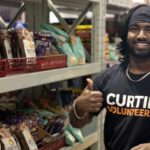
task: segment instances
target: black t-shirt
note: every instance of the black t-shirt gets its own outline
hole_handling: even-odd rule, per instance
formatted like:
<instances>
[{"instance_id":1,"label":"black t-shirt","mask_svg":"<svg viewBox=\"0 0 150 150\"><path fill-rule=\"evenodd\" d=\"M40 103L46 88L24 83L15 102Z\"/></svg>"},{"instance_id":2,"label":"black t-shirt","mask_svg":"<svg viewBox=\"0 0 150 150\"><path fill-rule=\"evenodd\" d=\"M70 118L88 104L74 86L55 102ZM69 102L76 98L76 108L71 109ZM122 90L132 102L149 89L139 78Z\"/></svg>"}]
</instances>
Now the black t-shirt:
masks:
<instances>
[{"instance_id":1,"label":"black t-shirt","mask_svg":"<svg viewBox=\"0 0 150 150\"><path fill-rule=\"evenodd\" d=\"M126 67L124 67L122 63L118 65L115 65L103 72L97 75L94 80L94 89L97 90L102 91L104 100L102 105L107 109L105 121L104 132L105 145L107 150L129 150L133 147L139 144L146 143L150 142L150 91L149 87L150 83L150 75L143 80L139 82L133 82L129 80L126 76ZM135 75L130 74L133 78Z\"/></svg>"}]
</instances>

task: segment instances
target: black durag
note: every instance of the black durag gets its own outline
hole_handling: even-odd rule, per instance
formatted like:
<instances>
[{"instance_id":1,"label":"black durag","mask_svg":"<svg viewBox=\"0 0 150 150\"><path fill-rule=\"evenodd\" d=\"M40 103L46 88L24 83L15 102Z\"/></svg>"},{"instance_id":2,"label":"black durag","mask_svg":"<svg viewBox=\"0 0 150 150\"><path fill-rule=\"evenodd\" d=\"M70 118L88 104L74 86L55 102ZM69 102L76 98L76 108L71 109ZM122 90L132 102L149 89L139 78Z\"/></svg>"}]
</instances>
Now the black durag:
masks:
<instances>
[{"instance_id":1,"label":"black durag","mask_svg":"<svg viewBox=\"0 0 150 150\"><path fill-rule=\"evenodd\" d=\"M132 14L129 20L128 24L128 28L133 25L137 23L144 22L150 22L150 6L149 5L145 5L145 6L140 7L135 10Z\"/></svg>"}]
</instances>

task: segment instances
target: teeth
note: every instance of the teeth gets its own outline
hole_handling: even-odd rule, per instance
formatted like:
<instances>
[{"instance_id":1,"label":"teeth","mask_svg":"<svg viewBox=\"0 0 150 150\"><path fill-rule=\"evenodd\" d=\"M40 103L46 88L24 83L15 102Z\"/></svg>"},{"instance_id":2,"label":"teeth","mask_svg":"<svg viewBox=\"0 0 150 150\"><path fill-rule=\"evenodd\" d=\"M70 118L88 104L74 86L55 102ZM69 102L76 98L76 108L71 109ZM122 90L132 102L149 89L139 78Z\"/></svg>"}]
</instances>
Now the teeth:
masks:
<instances>
[{"instance_id":1,"label":"teeth","mask_svg":"<svg viewBox=\"0 0 150 150\"><path fill-rule=\"evenodd\" d=\"M149 45L146 43L137 43L137 45Z\"/></svg>"}]
</instances>

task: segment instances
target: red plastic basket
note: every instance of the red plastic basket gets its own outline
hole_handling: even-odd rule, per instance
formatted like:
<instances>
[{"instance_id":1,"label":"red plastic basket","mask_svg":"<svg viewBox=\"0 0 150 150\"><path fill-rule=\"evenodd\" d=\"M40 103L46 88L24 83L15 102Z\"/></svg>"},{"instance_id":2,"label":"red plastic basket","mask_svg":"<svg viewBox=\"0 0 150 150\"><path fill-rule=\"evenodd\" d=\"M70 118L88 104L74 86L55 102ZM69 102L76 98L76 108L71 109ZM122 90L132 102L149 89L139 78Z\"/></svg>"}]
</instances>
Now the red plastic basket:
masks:
<instances>
[{"instance_id":1,"label":"red plastic basket","mask_svg":"<svg viewBox=\"0 0 150 150\"><path fill-rule=\"evenodd\" d=\"M15 74L20 73L31 72L36 71L36 58L14 58L12 59L7 59L7 67L6 71L7 73L5 74Z\"/></svg>"},{"instance_id":2,"label":"red plastic basket","mask_svg":"<svg viewBox=\"0 0 150 150\"><path fill-rule=\"evenodd\" d=\"M52 55L44 57L38 57L37 60L37 71L52 69L57 68L61 68L66 67L67 56L63 54L58 54L60 55Z\"/></svg>"},{"instance_id":3,"label":"red plastic basket","mask_svg":"<svg viewBox=\"0 0 150 150\"><path fill-rule=\"evenodd\" d=\"M6 59L0 59L0 77L2 77L6 76L6 70L7 66Z\"/></svg>"},{"instance_id":4,"label":"red plastic basket","mask_svg":"<svg viewBox=\"0 0 150 150\"><path fill-rule=\"evenodd\" d=\"M14 74L23 73L39 71L53 69L66 67L67 55L61 54L57 54L59 55L52 55L44 57L30 58L19 58L7 59L4 61L0 62L2 65L1 64L0 76L6 76L4 75Z\"/></svg>"}]
</instances>

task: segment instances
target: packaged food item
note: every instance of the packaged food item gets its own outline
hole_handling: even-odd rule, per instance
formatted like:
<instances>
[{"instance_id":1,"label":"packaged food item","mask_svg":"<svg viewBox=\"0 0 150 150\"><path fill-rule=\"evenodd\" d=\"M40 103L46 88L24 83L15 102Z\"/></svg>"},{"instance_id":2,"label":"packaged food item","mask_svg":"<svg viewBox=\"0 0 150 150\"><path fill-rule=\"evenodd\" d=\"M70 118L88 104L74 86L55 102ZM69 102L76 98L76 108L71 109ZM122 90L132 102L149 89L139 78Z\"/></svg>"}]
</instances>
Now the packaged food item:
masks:
<instances>
[{"instance_id":1,"label":"packaged food item","mask_svg":"<svg viewBox=\"0 0 150 150\"><path fill-rule=\"evenodd\" d=\"M0 30L0 46L2 54L3 59L4 58L8 58L9 59L13 58L13 56L11 44L11 36L7 30Z\"/></svg>"},{"instance_id":2,"label":"packaged food item","mask_svg":"<svg viewBox=\"0 0 150 150\"><path fill-rule=\"evenodd\" d=\"M75 143L75 139L70 132L66 129L65 131L66 143L67 145L71 146Z\"/></svg>"},{"instance_id":3,"label":"packaged food item","mask_svg":"<svg viewBox=\"0 0 150 150\"><path fill-rule=\"evenodd\" d=\"M67 43L58 43L60 48L61 48L63 53L67 55L67 65L68 67L75 66L78 64L78 60L74 54L71 47L69 43L65 42Z\"/></svg>"},{"instance_id":4,"label":"packaged food item","mask_svg":"<svg viewBox=\"0 0 150 150\"><path fill-rule=\"evenodd\" d=\"M15 35L14 35L19 48L19 50L21 57L32 58L32 57L36 57L35 49L35 45L33 40L33 36L31 32L30 32L26 29L16 29L15 31Z\"/></svg>"},{"instance_id":5,"label":"packaged food item","mask_svg":"<svg viewBox=\"0 0 150 150\"><path fill-rule=\"evenodd\" d=\"M85 48L84 48L80 38L75 36L71 36L70 39L70 44L74 54L76 57L78 61L78 65L86 64L85 63Z\"/></svg>"},{"instance_id":6,"label":"packaged food item","mask_svg":"<svg viewBox=\"0 0 150 150\"><path fill-rule=\"evenodd\" d=\"M51 135L46 132L45 130L40 127L39 126L38 131L35 135L35 132L34 134L32 133L33 136L35 141L36 141L36 143L38 147L39 148L43 147L49 144L52 140L52 139Z\"/></svg>"},{"instance_id":7,"label":"packaged food item","mask_svg":"<svg viewBox=\"0 0 150 150\"><path fill-rule=\"evenodd\" d=\"M81 130L77 128L75 128L70 124L68 124L67 129L74 137L78 142L83 143L84 140Z\"/></svg>"},{"instance_id":8,"label":"packaged food item","mask_svg":"<svg viewBox=\"0 0 150 150\"><path fill-rule=\"evenodd\" d=\"M38 150L38 148L30 132L28 127L27 127L25 123L21 123L23 124L20 124L17 131L15 132L17 132L17 136L20 141L21 145L23 150Z\"/></svg>"},{"instance_id":9,"label":"packaged food item","mask_svg":"<svg viewBox=\"0 0 150 150\"><path fill-rule=\"evenodd\" d=\"M3 93L2 95L1 93L0 100L0 111L5 111L3 112L10 111L8 112L13 111L14 111L18 108L17 107L18 102L17 95L10 95L10 93Z\"/></svg>"},{"instance_id":10,"label":"packaged food item","mask_svg":"<svg viewBox=\"0 0 150 150\"><path fill-rule=\"evenodd\" d=\"M21 54L19 47L17 38L16 33L16 31L14 30L10 30L10 34L12 38L11 39L11 45L13 52L13 56L14 58L18 58L22 57Z\"/></svg>"},{"instance_id":11,"label":"packaged food item","mask_svg":"<svg viewBox=\"0 0 150 150\"><path fill-rule=\"evenodd\" d=\"M69 39L69 35L65 32L59 28L58 28L55 26L48 24L42 24L41 27L42 31L50 33L56 40L57 38L57 41L64 42L68 41Z\"/></svg>"},{"instance_id":12,"label":"packaged food item","mask_svg":"<svg viewBox=\"0 0 150 150\"><path fill-rule=\"evenodd\" d=\"M8 129L4 128L1 128L0 131L1 139L0 139L2 144L1 147L2 150L20 150L20 148L17 144L14 138L10 133Z\"/></svg>"},{"instance_id":13,"label":"packaged food item","mask_svg":"<svg viewBox=\"0 0 150 150\"><path fill-rule=\"evenodd\" d=\"M37 57L44 56L48 55L50 53L51 49L51 38L50 34L42 32L37 32L39 33L34 33L34 37L35 45L36 49L35 47L36 51L36 55Z\"/></svg>"}]
</instances>

